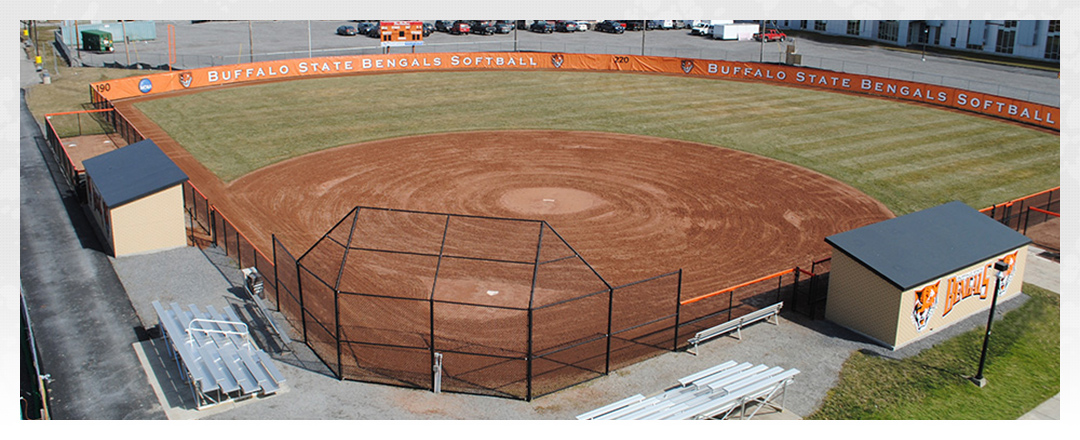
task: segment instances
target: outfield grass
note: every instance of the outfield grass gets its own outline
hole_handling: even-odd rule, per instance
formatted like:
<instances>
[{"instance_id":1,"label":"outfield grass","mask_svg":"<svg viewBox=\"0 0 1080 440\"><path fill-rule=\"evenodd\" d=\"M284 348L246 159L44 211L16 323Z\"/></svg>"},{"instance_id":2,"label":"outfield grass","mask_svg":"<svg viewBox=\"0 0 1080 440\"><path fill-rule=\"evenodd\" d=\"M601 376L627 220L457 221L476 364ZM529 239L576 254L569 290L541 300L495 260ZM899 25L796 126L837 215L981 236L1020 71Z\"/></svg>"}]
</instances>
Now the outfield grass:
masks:
<instances>
[{"instance_id":1,"label":"outfield grass","mask_svg":"<svg viewBox=\"0 0 1080 440\"><path fill-rule=\"evenodd\" d=\"M984 374L988 381L987 387L980 389L962 376L974 376L977 370L985 326L957 336L908 359L897 361L856 352L845 362L838 384L830 390L820 409L808 418L815 419L990 419L1013 420L1060 392L1060 295L1026 283L1022 289L1030 298L1025 304L994 323Z\"/></svg>"},{"instance_id":2,"label":"outfield grass","mask_svg":"<svg viewBox=\"0 0 1080 440\"><path fill-rule=\"evenodd\" d=\"M880 200L899 215L958 199L979 208L1059 185L1059 136L999 121L895 101L761 84L659 75L545 71L525 72L503 71L497 72L427 72L314 79L224 89L138 103L139 107L221 178L228 182L259 168L300 155L345 144L417 134L479 130L534 129L585 130L657 136L704 143L751 152L814 169L848 183Z\"/></svg>"}]
</instances>

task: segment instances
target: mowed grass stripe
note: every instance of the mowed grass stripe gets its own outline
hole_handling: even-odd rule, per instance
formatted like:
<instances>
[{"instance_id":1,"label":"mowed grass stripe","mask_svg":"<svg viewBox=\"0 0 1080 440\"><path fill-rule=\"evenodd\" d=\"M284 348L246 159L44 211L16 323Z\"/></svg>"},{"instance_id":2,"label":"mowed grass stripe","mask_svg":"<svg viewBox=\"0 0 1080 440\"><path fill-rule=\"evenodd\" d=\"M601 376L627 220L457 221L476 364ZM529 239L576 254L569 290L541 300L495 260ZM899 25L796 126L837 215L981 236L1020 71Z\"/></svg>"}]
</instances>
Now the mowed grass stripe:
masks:
<instances>
[{"instance_id":1,"label":"mowed grass stripe","mask_svg":"<svg viewBox=\"0 0 1080 440\"><path fill-rule=\"evenodd\" d=\"M958 199L974 207L982 207L1059 185L1059 136L1032 129L960 113L888 100L771 85L675 76L588 72L497 72L421 72L302 80L217 90L137 103L137 107L148 115L226 182L285 159L341 145L419 134L484 130L541 129L599 131L664 137L747 151L810 168L852 185L883 202L899 215Z\"/></svg>"}]
</instances>

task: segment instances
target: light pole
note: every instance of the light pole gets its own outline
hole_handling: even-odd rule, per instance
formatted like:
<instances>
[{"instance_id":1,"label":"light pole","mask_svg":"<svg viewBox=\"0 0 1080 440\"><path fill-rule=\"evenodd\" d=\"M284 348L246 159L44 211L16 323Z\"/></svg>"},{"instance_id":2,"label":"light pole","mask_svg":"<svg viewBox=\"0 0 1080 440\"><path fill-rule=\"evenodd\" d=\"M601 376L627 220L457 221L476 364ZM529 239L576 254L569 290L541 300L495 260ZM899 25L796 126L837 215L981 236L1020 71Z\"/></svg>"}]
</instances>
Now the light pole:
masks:
<instances>
[{"instance_id":1,"label":"light pole","mask_svg":"<svg viewBox=\"0 0 1080 440\"><path fill-rule=\"evenodd\" d=\"M922 52L921 61L925 62L926 60L925 55L926 51L926 47L928 40L929 31L929 27L924 24L923 29L922 48Z\"/></svg>"},{"instance_id":2,"label":"light pole","mask_svg":"<svg viewBox=\"0 0 1080 440\"><path fill-rule=\"evenodd\" d=\"M646 20L642 20L642 51L641 55L644 56L645 54L645 34L647 30L647 22Z\"/></svg>"},{"instance_id":3,"label":"light pole","mask_svg":"<svg viewBox=\"0 0 1080 440\"><path fill-rule=\"evenodd\" d=\"M765 36L764 37L765 31L765 20L761 20L761 27L759 31L760 39L759 37L760 45L759 58L759 62L763 62L763 52Z\"/></svg>"},{"instance_id":4,"label":"light pole","mask_svg":"<svg viewBox=\"0 0 1080 440\"><path fill-rule=\"evenodd\" d=\"M121 20L122 27L123 39L125 47L125 51L126 61L127 66L131 66L130 59L129 46L129 42L128 37L126 31L126 20Z\"/></svg>"},{"instance_id":5,"label":"light pole","mask_svg":"<svg viewBox=\"0 0 1080 440\"><path fill-rule=\"evenodd\" d=\"M253 38L252 23L249 19L248 23L249 37L249 62L253 62Z\"/></svg>"},{"instance_id":6,"label":"light pole","mask_svg":"<svg viewBox=\"0 0 1080 440\"><path fill-rule=\"evenodd\" d=\"M994 263L994 268L997 272L995 278L996 278L992 301L985 333L978 370L975 376L971 378L971 381L981 388L985 386L987 382L983 375L989 340L991 333L991 328L995 312L998 293L1000 289L1001 283L1009 266L1004 260L1000 260Z\"/></svg>"}]
</instances>

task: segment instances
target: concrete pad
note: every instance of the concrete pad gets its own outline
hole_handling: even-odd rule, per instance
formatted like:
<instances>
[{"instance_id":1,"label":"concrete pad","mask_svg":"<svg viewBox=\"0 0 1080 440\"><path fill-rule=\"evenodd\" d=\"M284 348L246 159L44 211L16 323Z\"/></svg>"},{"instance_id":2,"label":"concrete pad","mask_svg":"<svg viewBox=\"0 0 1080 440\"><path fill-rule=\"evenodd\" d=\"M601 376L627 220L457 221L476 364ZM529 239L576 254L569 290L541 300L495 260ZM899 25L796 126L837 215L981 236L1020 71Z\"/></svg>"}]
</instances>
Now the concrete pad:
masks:
<instances>
[{"instance_id":1,"label":"concrete pad","mask_svg":"<svg viewBox=\"0 0 1080 440\"><path fill-rule=\"evenodd\" d=\"M745 414L748 416L752 415L752 418L742 420L767 420L771 421L782 420L803 420L799 415L787 409L775 407L771 405L761 405L757 403L747 405ZM727 420L740 420L740 412L736 410Z\"/></svg>"},{"instance_id":2,"label":"concrete pad","mask_svg":"<svg viewBox=\"0 0 1080 440\"><path fill-rule=\"evenodd\" d=\"M1029 246L1027 264L1025 268L1024 281L1060 294L1060 265L1059 263L1040 256L1045 250L1033 246Z\"/></svg>"},{"instance_id":3,"label":"concrete pad","mask_svg":"<svg viewBox=\"0 0 1080 440\"><path fill-rule=\"evenodd\" d=\"M254 404L274 397L288 391L288 387L284 383L278 392L269 396L255 396L239 401L228 401L199 409L192 391L175 361L170 357L167 343L163 337L135 343L133 347L154 392L168 419L173 420L194 420L220 414L244 405Z\"/></svg>"}]
</instances>

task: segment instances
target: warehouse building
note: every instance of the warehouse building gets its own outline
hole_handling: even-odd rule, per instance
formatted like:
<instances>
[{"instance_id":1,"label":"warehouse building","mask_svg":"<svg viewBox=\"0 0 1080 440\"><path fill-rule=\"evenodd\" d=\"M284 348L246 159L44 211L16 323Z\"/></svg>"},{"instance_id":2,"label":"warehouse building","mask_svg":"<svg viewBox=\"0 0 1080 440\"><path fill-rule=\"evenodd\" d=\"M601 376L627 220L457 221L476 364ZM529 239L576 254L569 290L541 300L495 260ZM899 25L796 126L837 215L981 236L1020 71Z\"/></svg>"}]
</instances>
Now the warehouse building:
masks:
<instances>
[{"instance_id":1,"label":"warehouse building","mask_svg":"<svg viewBox=\"0 0 1080 440\"><path fill-rule=\"evenodd\" d=\"M1060 63L1060 20L776 20L772 22L782 29L790 29L871 40L891 45L919 47L938 47L953 50L979 52L1003 56Z\"/></svg>"}]
</instances>

